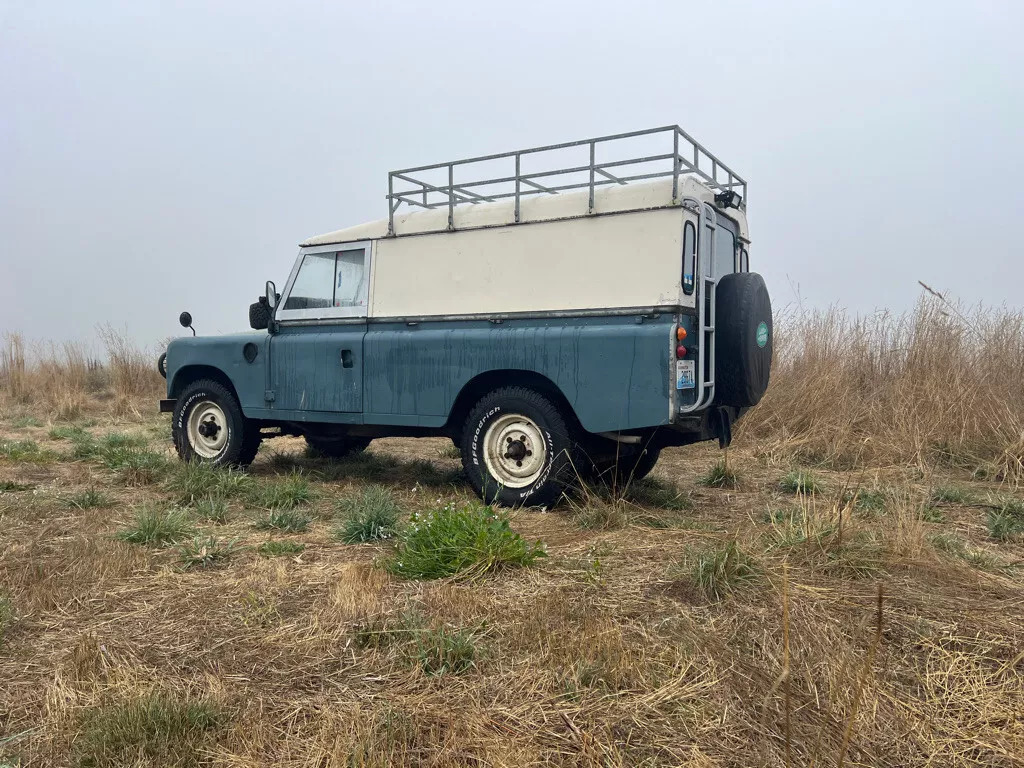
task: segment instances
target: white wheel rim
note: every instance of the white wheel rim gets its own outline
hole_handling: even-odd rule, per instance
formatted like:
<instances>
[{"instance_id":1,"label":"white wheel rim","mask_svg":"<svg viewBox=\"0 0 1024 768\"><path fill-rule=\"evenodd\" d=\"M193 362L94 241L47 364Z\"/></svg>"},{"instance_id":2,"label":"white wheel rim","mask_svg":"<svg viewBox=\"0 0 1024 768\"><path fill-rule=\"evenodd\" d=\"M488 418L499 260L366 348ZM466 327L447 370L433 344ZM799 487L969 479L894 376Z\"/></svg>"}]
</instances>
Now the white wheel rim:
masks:
<instances>
[{"instance_id":1,"label":"white wheel rim","mask_svg":"<svg viewBox=\"0 0 1024 768\"><path fill-rule=\"evenodd\" d=\"M190 446L201 458L212 459L219 455L226 445L228 437L227 419L222 408L212 401L202 401L195 406L189 416L187 426L187 434Z\"/></svg>"},{"instance_id":2,"label":"white wheel rim","mask_svg":"<svg viewBox=\"0 0 1024 768\"><path fill-rule=\"evenodd\" d=\"M534 483L544 470L548 454L548 448L540 428L530 419L520 414L508 414L500 417L488 427L484 437L484 462L491 476L503 486L514 488L522 488Z\"/></svg>"}]
</instances>

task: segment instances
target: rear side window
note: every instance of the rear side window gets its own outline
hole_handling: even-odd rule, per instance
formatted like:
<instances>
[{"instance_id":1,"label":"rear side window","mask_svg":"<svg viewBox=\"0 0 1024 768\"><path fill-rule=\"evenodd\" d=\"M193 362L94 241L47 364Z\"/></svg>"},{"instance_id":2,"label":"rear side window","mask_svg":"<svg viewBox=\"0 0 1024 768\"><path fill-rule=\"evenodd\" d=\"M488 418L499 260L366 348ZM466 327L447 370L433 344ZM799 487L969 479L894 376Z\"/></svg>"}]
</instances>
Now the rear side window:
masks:
<instances>
[{"instance_id":1,"label":"rear side window","mask_svg":"<svg viewBox=\"0 0 1024 768\"><path fill-rule=\"evenodd\" d=\"M681 283L684 294L688 295L693 293L695 281L696 251L696 232L694 224L688 221L684 227L683 250L683 261Z\"/></svg>"},{"instance_id":2,"label":"rear side window","mask_svg":"<svg viewBox=\"0 0 1024 768\"><path fill-rule=\"evenodd\" d=\"M747 248L742 248L740 256L740 272L749 272L749 256Z\"/></svg>"}]
</instances>

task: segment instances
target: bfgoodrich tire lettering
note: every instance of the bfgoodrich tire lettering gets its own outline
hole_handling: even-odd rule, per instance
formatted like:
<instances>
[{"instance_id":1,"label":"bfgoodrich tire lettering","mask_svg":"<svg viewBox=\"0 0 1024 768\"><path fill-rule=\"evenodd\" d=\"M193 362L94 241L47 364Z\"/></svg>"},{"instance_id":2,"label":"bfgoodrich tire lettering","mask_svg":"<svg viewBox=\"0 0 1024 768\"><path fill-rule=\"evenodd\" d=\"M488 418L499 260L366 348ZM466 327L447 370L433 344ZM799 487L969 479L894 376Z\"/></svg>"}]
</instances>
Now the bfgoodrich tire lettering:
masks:
<instances>
[{"instance_id":1,"label":"bfgoodrich tire lettering","mask_svg":"<svg viewBox=\"0 0 1024 768\"><path fill-rule=\"evenodd\" d=\"M523 387L509 387L497 390L483 397L470 412L464 427L460 447L464 469L471 484L485 502L511 506L545 506L556 502L575 477L575 445L564 417L550 400L537 392Z\"/></svg>"},{"instance_id":2,"label":"bfgoodrich tire lettering","mask_svg":"<svg viewBox=\"0 0 1024 768\"><path fill-rule=\"evenodd\" d=\"M172 419L172 435L177 452L182 460L229 466L245 466L252 462L259 448L260 438L259 428L245 418L235 397L225 386L213 380L200 380L186 386L177 399Z\"/></svg>"}]
</instances>

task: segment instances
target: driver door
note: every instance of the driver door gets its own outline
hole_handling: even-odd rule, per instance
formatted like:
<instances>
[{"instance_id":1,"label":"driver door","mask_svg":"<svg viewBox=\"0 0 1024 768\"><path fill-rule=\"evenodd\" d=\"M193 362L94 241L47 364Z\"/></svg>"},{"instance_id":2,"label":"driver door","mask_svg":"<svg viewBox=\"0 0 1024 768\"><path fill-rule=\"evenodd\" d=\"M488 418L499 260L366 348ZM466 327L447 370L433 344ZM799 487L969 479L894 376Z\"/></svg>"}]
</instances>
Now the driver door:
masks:
<instances>
[{"instance_id":1,"label":"driver door","mask_svg":"<svg viewBox=\"0 0 1024 768\"><path fill-rule=\"evenodd\" d=\"M363 339L366 329L371 242L305 248L290 279L277 312L278 330L270 340L269 407L304 421L315 415L362 412Z\"/></svg>"}]
</instances>

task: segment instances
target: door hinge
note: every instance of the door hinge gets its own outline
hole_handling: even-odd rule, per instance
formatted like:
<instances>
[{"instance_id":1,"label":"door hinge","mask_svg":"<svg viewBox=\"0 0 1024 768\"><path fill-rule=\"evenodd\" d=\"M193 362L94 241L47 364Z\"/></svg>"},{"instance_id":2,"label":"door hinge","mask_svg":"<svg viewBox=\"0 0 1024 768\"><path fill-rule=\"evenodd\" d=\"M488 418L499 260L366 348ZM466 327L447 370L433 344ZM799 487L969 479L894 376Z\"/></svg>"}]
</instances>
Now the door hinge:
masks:
<instances>
[{"instance_id":1,"label":"door hinge","mask_svg":"<svg viewBox=\"0 0 1024 768\"><path fill-rule=\"evenodd\" d=\"M276 397L274 390L265 390L265 402L274 402Z\"/></svg>"}]
</instances>

